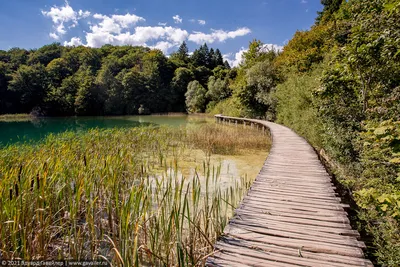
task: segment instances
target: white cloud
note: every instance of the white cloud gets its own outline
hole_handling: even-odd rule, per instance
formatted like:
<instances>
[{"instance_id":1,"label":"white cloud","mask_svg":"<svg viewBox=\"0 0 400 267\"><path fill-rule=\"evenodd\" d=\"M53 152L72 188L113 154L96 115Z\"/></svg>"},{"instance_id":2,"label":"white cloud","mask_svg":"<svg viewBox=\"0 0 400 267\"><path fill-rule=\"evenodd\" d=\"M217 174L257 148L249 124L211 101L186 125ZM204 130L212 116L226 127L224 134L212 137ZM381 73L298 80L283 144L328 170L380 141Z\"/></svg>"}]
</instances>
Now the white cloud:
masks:
<instances>
[{"instance_id":1,"label":"white cloud","mask_svg":"<svg viewBox=\"0 0 400 267\"><path fill-rule=\"evenodd\" d=\"M120 33L122 29L127 29L141 21L145 21L145 19L141 17L137 16L133 14L128 13L124 15L113 15L110 17L105 15L99 14L95 14L94 13L93 18L100 20L101 20L98 24L90 27L93 33L103 32L110 33Z\"/></svg>"},{"instance_id":2,"label":"white cloud","mask_svg":"<svg viewBox=\"0 0 400 267\"><path fill-rule=\"evenodd\" d=\"M53 39L58 40L61 38L55 33L50 33L49 36Z\"/></svg>"},{"instance_id":3,"label":"white cloud","mask_svg":"<svg viewBox=\"0 0 400 267\"><path fill-rule=\"evenodd\" d=\"M307 4L309 2L306 0L301 0L301 4Z\"/></svg>"},{"instance_id":4,"label":"white cloud","mask_svg":"<svg viewBox=\"0 0 400 267\"><path fill-rule=\"evenodd\" d=\"M223 42L227 40L228 39L233 39L240 36L244 36L252 32L251 31L251 30L245 27L244 28L240 28L234 31L229 31L229 32L221 30L217 30L211 29L212 33L208 34L200 32L195 32L189 35L189 41L191 41L198 44L209 43L213 43L217 41L219 42Z\"/></svg>"},{"instance_id":5,"label":"white cloud","mask_svg":"<svg viewBox=\"0 0 400 267\"><path fill-rule=\"evenodd\" d=\"M283 50L283 46L278 45L274 44L264 44L263 47L262 51L267 51L274 50L278 52L279 52Z\"/></svg>"},{"instance_id":6,"label":"white cloud","mask_svg":"<svg viewBox=\"0 0 400 267\"><path fill-rule=\"evenodd\" d=\"M86 18L90 16L92 14L88 11L85 11L79 10L78 15L79 13L79 17L84 18Z\"/></svg>"},{"instance_id":7,"label":"white cloud","mask_svg":"<svg viewBox=\"0 0 400 267\"><path fill-rule=\"evenodd\" d=\"M56 27L55 28L56 32L60 34L60 35L64 35L66 32L65 28L63 24L61 24Z\"/></svg>"},{"instance_id":8,"label":"white cloud","mask_svg":"<svg viewBox=\"0 0 400 267\"><path fill-rule=\"evenodd\" d=\"M226 54L223 55L224 60L227 60L229 64L233 67L235 67L242 63L243 59L243 53L248 51L248 49L243 47L239 50L239 51L235 53L234 58L232 53ZM266 52L272 50L278 51L282 51L283 50L283 46L278 45L274 44L264 44L261 50L261 51Z\"/></svg>"},{"instance_id":9,"label":"white cloud","mask_svg":"<svg viewBox=\"0 0 400 267\"><path fill-rule=\"evenodd\" d=\"M162 41L158 42L155 46L151 46L151 48L158 49L162 51L163 51L164 54L167 54L169 50L170 49L177 46L176 45L176 44L169 42L165 41Z\"/></svg>"},{"instance_id":10,"label":"white cloud","mask_svg":"<svg viewBox=\"0 0 400 267\"><path fill-rule=\"evenodd\" d=\"M78 46L83 45L83 44L80 38L78 37L73 37L70 41L70 42L65 41L64 44L64 46Z\"/></svg>"},{"instance_id":11,"label":"white cloud","mask_svg":"<svg viewBox=\"0 0 400 267\"><path fill-rule=\"evenodd\" d=\"M55 6L53 7L48 11L42 11L43 15L51 18L54 24L58 24L70 21L74 21L78 18L76 13L69 4L68 2L65 2L65 6L59 7Z\"/></svg>"},{"instance_id":12,"label":"white cloud","mask_svg":"<svg viewBox=\"0 0 400 267\"><path fill-rule=\"evenodd\" d=\"M69 24L68 28L73 28L77 26L79 20L90 16L90 11L85 11L79 10L79 12L74 11L74 10L69 4L66 0L64 6L54 6L49 9L51 10L46 11L42 10L41 12L43 16L51 18L53 24L54 32L50 33L50 37L57 40L63 35L66 34L65 24Z\"/></svg>"},{"instance_id":13,"label":"white cloud","mask_svg":"<svg viewBox=\"0 0 400 267\"><path fill-rule=\"evenodd\" d=\"M53 30L49 33L49 37L56 40L62 40L65 46L76 46L83 45L91 47L100 47L106 44L119 45L139 45L159 49L167 54L172 48L177 47L184 41L189 40L198 44L207 43L221 42L241 36L248 35L251 31L247 28L240 28L234 31L214 30L212 28L210 33L194 32L190 34L185 30L178 27L167 26L167 22L159 22L157 26L138 26L137 24L145 20L145 18L129 13L122 15L115 14L105 15L83 10L74 10L66 0L63 6L55 6L42 11L43 16L50 18L53 24ZM84 35L80 37L76 36L68 40L62 39L62 36L66 35L69 29L75 28L81 20L87 18L91 18L86 20L87 24L83 25L90 29L83 31ZM172 17L176 24L182 23L183 20L178 14ZM207 21L199 19L197 20L192 19L193 23L197 23L200 25L205 25Z\"/></svg>"},{"instance_id":14,"label":"white cloud","mask_svg":"<svg viewBox=\"0 0 400 267\"><path fill-rule=\"evenodd\" d=\"M242 61L243 53L247 51L249 49L245 49L243 46L237 53L235 53L233 60L232 57L232 53L226 54L223 55L223 59L228 61L229 64L233 67L235 67L239 65Z\"/></svg>"},{"instance_id":15,"label":"white cloud","mask_svg":"<svg viewBox=\"0 0 400 267\"><path fill-rule=\"evenodd\" d=\"M149 26L135 28L133 34L129 31L124 32L118 31L114 28L110 27L105 28L96 26L91 27L92 31L86 34L87 45L93 47L100 47L105 44L122 45L128 44L133 45L140 45L152 47L156 47L165 52L170 48L180 45L189 35L187 31L179 28L170 27L163 27L157 26L153 27ZM157 42L157 44L152 46L147 43L151 42ZM108 32L104 29L110 30Z\"/></svg>"},{"instance_id":16,"label":"white cloud","mask_svg":"<svg viewBox=\"0 0 400 267\"><path fill-rule=\"evenodd\" d=\"M176 15L172 17L173 19L176 24L182 23L183 20L182 19L179 15Z\"/></svg>"}]
</instances>

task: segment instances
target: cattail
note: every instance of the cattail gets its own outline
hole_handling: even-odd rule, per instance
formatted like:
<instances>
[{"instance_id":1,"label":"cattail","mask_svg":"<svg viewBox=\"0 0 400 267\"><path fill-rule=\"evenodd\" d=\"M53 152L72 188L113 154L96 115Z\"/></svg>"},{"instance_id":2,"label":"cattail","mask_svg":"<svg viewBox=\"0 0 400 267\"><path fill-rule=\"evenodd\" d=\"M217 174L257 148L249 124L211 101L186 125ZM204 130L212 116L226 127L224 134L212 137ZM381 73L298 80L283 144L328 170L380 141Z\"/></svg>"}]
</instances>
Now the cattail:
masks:
<instances>
[{"instance_id":1,"label":"cattail","mask_svg":"<svg viewBox=\"0 0 400 267\"><path fill-rule=\"evenodd\" d=\"M21 164L19 169L18 180L20 184L21 182L21 176L22 170L22 166Z\"/></svg>"},{"instance_id":2,"label":"cattail","mask_svg":"<svg viewBox=\"0 0 400 267\"><path fill-rule=\"evenodd\" d=\"M10 201L12 201L13 195L13 189L11 188L10 187L9 194Z\"/></svg>"},{"instance_id":3,"label":"cattail","mask_svg":"<svg viewBox=\"0 0 400 267\"><path fill-rule=\"evenodd\" d=\"M86 157L85 154L83 158L84 164L85 168L87 165Z\"/></svg>"},{"instance_id":4,"label":"cattail","mask_svg":"<svg viewBox=\"0 0 400 267\"><path fill-rule=\"evenodd\" d=\"M17 198L19 195L19 188L17 183L16 182L14 186L15 188L15 194Z\"/></svg>"},{"instance_id":5,"label":"cattail","mask_svg":"<svg viewBox=\"0 0 400 267\"><path fill-rule=\"evenodd\" d=\"M31 193L34 189L34 178L32 178L31 181L30 185Z\"/></svg>"},{"instance_id":6,"label":"cattail","mask_svg":"<svg viewBox=\"0 0 400 267\"><path fill-rule=\"evenodd\" d=\"M36 179L37 179L37 188L39 191L40 187L40 176L38 172Z\"/></svg>"}]
</instances>

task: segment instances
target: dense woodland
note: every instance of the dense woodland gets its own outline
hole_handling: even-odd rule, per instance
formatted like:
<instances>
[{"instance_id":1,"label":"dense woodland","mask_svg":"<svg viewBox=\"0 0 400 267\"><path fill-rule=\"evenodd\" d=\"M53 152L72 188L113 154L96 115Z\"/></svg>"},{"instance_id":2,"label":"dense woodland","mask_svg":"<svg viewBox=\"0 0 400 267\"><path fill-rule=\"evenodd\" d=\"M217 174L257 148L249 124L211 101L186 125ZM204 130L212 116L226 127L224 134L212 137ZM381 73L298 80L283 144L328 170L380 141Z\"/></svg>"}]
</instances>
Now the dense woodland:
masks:
<instances>
[{"instance_id":1,"label":"dense woodland","mask_svg":"<svg viewBox=\"0 0 400 267\"><path fill-rule=\"evenodd\" d=\"M0 114L15 113L30 113L41 116L102 115L144 114L158 112L181 112L186 111L185 96L189 82L198 81L197 85L206 87L210 77L214 77L215 81L219 81L217 77L224 79L230 68L228 63L223 61L221 52L217 49L209 49L205 43L190 56L186 44L182 44L178 51L167 57L160 51L143 47L121 46L106 45L99 49L86 47L64 47L56 43L34 50L27 50L16 48L0 52ZM193 103L188 97L188 109L194 111L204 111L203 107ZM210 93L206 99L219 99Z\"/></svg>"},{"instance_id":2,"label":"dense woodland","mask_svg":"<svg viewBox=\"0 0 400 267\"><path fill-rule=\"evenodd\" d=\"M159 51L141 47L121 47L105 46L99 49L83 47L63 47L57 44L49 45L33 51L14 49L0 52L0 113L34 112L45 115L72 115L133 114L153 112L179 111L221 113L227 115L266 118L287 125L303 136L328 158L337 178L357 204L359 228L367 237L368 252L379 264L389 266L400 266L400 0L322 0L323 7L310 31L297 31L282 51L269 50L260 41L252 40L240 66L232 69L223 60L220 52L203 45L190 56L185 44L168 58Z\"/></svg>"}]
</instances>

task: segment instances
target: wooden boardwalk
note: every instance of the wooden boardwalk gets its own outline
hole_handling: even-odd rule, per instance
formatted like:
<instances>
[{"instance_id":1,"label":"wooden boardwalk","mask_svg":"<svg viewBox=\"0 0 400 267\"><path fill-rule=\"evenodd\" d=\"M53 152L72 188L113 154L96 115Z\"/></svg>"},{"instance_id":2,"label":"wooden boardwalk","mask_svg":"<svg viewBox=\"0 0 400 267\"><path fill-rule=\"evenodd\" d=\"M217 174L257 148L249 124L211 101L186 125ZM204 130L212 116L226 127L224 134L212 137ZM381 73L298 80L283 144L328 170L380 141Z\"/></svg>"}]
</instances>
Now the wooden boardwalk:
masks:
<instances>
[{"instance_id":1,"label":"wooden boardwalk","mask_svg":"<svg viewBox=\"0 0 400 267\"><path fill-rule=\"evenodd\" d=\"M358 240L360 234L351 228L350 223L344 208L349 208L340 199L335 192L335 188L329 176L312 147L302 138L286 127L266 121L234 118L216 115L216 119L222 123L250 124L254 127L268 127L273 141L270 153L254 183L225 229L224 234L216 244L214 253L207 259L206 266L373 266L370 260L365 259L363 253L364 243Z\"/></svg>"}]
</instances>

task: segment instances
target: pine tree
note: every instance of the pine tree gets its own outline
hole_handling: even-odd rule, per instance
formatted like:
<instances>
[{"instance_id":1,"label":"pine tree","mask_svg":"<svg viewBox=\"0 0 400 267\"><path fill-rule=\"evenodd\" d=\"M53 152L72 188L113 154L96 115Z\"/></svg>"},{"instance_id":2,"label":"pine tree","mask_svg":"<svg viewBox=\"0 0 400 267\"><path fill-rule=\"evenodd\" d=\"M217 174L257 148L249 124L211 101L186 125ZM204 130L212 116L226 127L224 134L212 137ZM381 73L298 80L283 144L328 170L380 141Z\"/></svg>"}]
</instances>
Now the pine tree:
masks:
<instances>
[{"instance_id":1,"label":"pine tree","mask_svg":"<svg viewBox=\"0 0 400 267\"><path fill-rule=\"evenodd\" d=\"M223 66L224 64L223 57L219 49L216 49L214 57L215 64L217 64L214 66Z\"/></svg>"},{"instance_id":2,"label":"pine tree","mask_svg":"<svg viewBox=\"0 0 400 267\"><path fill-rule=\"evenodd\" d=\"M180 46L177 52L177 56L178 58L186 63L188 62L189 56L188 52L189 52L187 45L185 41L183 41L183 42Z\"/></svg>"}]
</instances>

